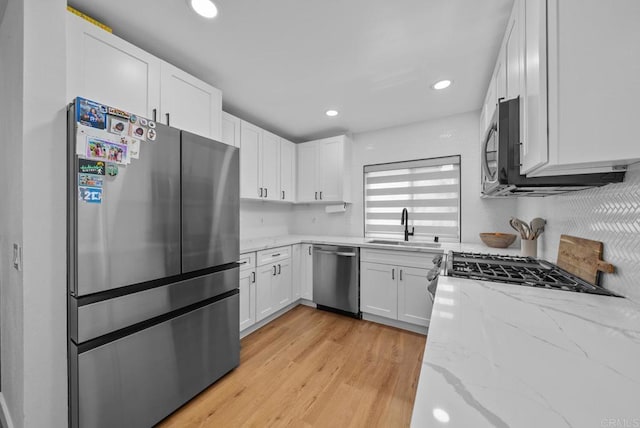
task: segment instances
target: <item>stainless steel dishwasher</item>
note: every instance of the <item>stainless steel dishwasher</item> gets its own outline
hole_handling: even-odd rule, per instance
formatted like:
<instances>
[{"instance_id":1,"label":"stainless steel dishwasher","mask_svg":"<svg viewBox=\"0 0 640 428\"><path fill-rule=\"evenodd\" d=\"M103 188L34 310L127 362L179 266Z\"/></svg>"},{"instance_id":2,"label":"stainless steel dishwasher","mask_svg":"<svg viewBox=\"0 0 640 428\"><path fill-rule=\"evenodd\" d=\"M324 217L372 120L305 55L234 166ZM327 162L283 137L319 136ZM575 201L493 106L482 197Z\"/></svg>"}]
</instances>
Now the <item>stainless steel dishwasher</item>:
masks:
<instances>
[{"instance_id":1,"label":"stainless steel dishwasher","mask_svg":"<svg viewBox=\"0 0 640 428\"><path fill-rule=\"evenodd\" d=\"M313 299L319 309L328 310L359 318L361 317L360 308L359 255L359 248L353 247L322 245L313 245Z\"/></svg>"}]
</instances>

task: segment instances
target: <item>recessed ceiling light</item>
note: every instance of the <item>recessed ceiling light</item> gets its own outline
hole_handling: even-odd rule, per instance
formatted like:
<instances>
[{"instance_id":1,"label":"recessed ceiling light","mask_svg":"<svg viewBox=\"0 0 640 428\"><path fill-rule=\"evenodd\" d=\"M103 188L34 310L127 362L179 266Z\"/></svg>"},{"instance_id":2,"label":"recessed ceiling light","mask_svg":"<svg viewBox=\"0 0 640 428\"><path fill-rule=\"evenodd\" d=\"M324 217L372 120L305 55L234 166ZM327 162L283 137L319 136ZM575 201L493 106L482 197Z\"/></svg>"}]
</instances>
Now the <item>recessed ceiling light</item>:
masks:
<instances>
[{"instance_id":1,"label":"recessed ceiling light","mask_svg":"<svg viewBox=\"0 0 640 428\"><path fill-rule=\"evenodd\" d=\"M330 117L333 117L338 115L339 114L338 111L334 110L327 110L325 114Z\"/></svg>"},{"instance_id":2,"label":"recessed ceiling light","mask_svg":"<svg viewBox=\"0 0 640 428\"><path fill-rule=\"evenodd\" d=\"M210 0L187 0L193 10L201 16L209 19L213 18L217 16L218 12L216 5Z\"/></svg>"},{"instance_id":3,"label":"recessed ceiling light","mask_svg":"<svg viewBox=\"0 0 640 428\"><path fill-rule=\"evenodd\" d=\"M432 87L433 89L438 90L444 89L450 86L452 82L451 80L442 80L433 84Z\"/></svg>"}]
</instances>

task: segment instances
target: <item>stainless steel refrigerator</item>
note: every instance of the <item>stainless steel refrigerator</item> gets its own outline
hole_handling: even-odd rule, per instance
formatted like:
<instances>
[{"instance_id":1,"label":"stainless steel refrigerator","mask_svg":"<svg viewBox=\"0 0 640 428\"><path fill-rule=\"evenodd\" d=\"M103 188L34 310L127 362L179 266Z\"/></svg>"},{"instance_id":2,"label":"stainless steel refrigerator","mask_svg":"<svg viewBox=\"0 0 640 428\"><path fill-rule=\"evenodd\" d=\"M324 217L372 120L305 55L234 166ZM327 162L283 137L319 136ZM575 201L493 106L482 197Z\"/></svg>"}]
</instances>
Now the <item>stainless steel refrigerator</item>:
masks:
<instances>
[{"instance_id":1,"label":"stainless steel refrigerator","mask_svg":"<svg viewBox=\"0 0 640 428\"><path fill-rule=\"evenodd\" d=\"M79 98L68 109L68 318L70 419L72 427L148 427L157 423L239 364L239 171L239 152L236 148L130 114L115 108Z\"/></svg>"}]
</instances>

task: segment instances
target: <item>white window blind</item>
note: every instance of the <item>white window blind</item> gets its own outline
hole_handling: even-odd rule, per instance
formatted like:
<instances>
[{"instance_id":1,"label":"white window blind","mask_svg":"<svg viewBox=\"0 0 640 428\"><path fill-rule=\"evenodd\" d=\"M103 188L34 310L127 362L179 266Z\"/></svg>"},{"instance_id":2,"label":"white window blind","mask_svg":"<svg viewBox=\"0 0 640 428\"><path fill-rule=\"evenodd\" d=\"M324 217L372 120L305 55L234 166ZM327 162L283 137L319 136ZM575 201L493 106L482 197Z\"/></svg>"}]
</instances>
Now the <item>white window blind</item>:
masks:
<instances>
[{"instance_id":1,"label":"white window blind","mask_svg":"<svg viewBox=\"0 0 640 428\"><path fill-rule=\"evenodd\" d=\"M460 242L460 156L447 157L364 166L365 230L365 237L400 239L404 239L404 228L401 224L401 216L403 208L407 208L409 215L409 231L415 226L415 235L410 239L431 241L436 235L444 242Z\"/></svg>"}]
</instances>

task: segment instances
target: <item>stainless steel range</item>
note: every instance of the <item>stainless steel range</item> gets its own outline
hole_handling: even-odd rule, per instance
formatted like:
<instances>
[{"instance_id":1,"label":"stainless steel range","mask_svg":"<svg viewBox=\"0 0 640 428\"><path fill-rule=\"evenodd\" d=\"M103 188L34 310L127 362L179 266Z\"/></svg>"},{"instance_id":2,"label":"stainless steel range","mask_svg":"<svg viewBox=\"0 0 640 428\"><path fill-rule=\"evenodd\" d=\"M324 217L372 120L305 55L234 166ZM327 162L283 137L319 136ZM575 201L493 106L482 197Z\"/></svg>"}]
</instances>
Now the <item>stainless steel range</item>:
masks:
<instances>
[{"instance_id":1,"label":"stainless steel range","mask_svg":"<svg viewBox=\"0 0 640 428\"><path fill-rule=\"evenodd\" d=\"M559 290L622 297L599 286L591 284L565 271L552 263L530 257L510 256L476 253L452 252L448 253L444 274L447 276L472 279Z\"/></svg>"}]
</instances>

